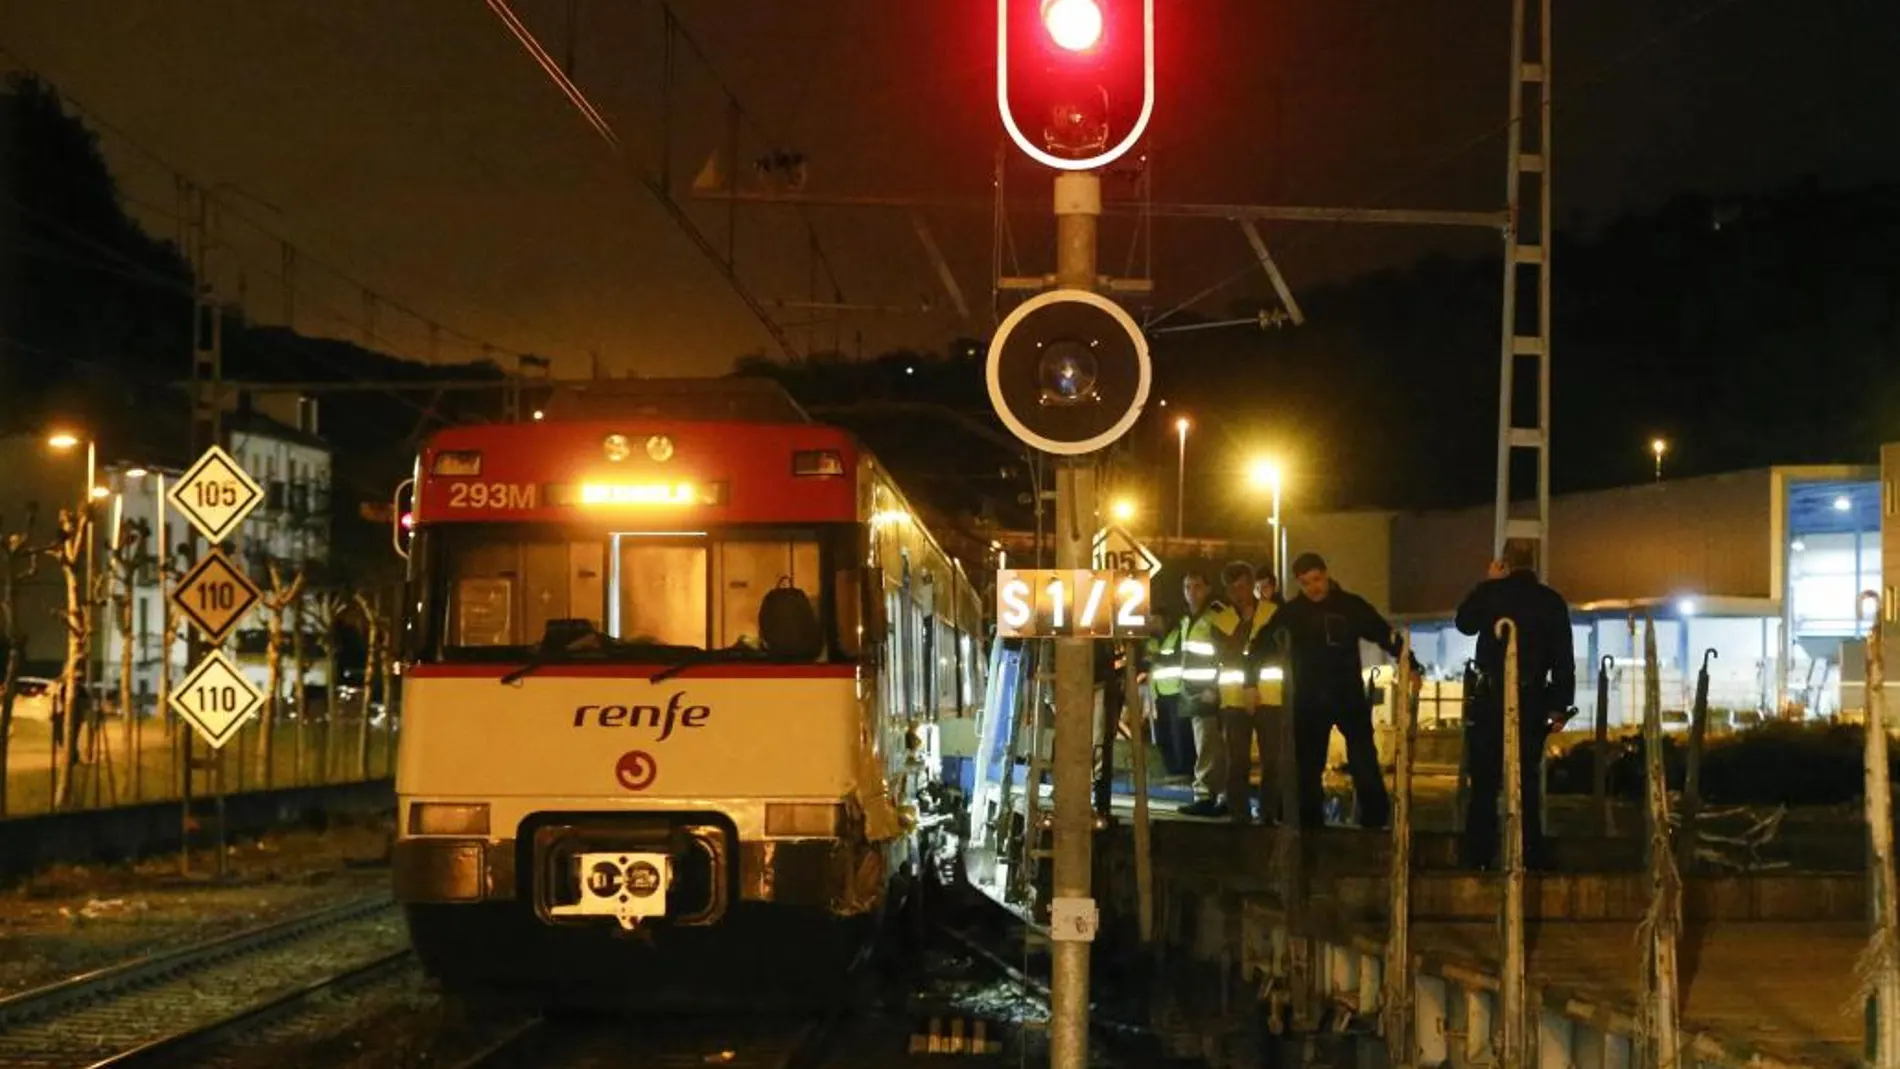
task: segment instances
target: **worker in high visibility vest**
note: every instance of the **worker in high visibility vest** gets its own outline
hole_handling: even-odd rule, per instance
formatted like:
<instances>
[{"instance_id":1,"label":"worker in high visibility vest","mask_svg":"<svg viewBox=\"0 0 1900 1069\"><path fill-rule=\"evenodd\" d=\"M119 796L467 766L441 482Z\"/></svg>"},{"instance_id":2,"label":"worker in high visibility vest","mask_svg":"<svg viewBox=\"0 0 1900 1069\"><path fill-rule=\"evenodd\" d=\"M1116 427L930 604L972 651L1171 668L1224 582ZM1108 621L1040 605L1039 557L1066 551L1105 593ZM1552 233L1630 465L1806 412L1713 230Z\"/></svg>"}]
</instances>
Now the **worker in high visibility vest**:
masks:
<instances>
[{"instance_id":1,"label":"worker in high visibility vest","mask_svg":"<svg viewBox=\"0 0 1900 1069\"><path fill-rule=\"evenodd\" d=\"M1227 801L1231 820L1245 824L1253 817L1248 780L1256 738L1260 757L1259 815L1263 823L1270 823L1277 813L1279 792L1275 789L1280 739L1279 680L1269 680L1262 695L1264 669L1250 667L1248 652L1277 607L1273 602L1260 602L1256 585L1258 578L1251 564L1236 561L1224 567L1222 576L1228 598L1213 622L1219 634L1218 675L1221 711L1228 760Z\"/></svg>"},{"instance_id":2,"label":"worker in high visibility vest","mask_svg":"<svg viewBox=\"0 0 1900 1069\"><path fill-rule=\"evenodd\" d=\"M1180 645L1182 638L1180 622L1157 613L1153 618L1161 626L1145 640L1145 662L1149 667L1147 675L1154 701L1154 738L1160 752L1164 773L1170 776L1186 776L1192 774L1194 749L1190 724L1180 713L1181 676Z\"/></svg>"},{"instance_id":3,"label":"worker in high visibility vest","mask_svg":"<svg viewBox=\"0 0 1900 1069\"><path fill-rule=\"evenodd\" d=\"M1175 629L1179 636L1177 647L1181 689L1176 714L1191 725L1194 746L1193 785L1195 800L1179 809L1183 815L1205 817L1227 816L1227 809L1219 797L1227 777L1224 741L1219 715L1217 631L1212 625L1220 604L1211 600L1212 588L1204 571L1190 568L1183 578L1183 595L1189 609Z\"/></svg>"}]
</instances>

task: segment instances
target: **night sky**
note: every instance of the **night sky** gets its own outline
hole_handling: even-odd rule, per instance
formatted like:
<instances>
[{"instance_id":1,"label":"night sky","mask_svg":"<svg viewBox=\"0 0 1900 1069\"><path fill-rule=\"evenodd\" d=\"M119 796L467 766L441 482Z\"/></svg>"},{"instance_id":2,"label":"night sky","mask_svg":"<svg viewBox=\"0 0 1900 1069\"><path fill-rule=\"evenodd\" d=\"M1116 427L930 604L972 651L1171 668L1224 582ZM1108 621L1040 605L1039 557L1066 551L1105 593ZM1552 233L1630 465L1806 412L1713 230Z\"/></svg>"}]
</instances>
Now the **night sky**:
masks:
<instances>
[{"instance_id":1,"label":"night sky","mask_svg":"<svg viewBox=\"0 0 1900 1069\"><path fill-rule=\"evenodd\" d=\"M569 34L569 0L516 0L514 8L558 59L573 48L576 77L631 150L617 162L480 0L392 4L373 0L0 0L0 61L30 65L142 144L207 184L229 183L231 204L301 247L294 313L299 330L361 340L367 319L359 281L451 328L506 348L553 354L558 374L583 374L592 350L609 372L719 374L742 352L774 351L768 337L628 171L657 158L660 6L652 0L577 0L578 35ZM1488 208L1502 200L1508 1L1161 0L1161 99L1148 143L1161 198L1187 201ZM1900 5L1887 0L1562 0L1556 16L1558 215L1585 228L1683 189L1748 192L1813 174L1833 184L1900 178ZM986 198L1000 130L993 108L993 15L989 0L678 0L673 8L713 62L681 58L672 175L682 188L726 133L714 69L747 108L742 159L777 141L808 156L812 192ZM880 304L937 302L933 314L869 317L793 331L796 343L874 352L987 334L989 212L940 209L927 214L974 308L969 322L951 313L904 215L816 209L808 219L847 301ZM1489 252L1492 235L1287 225L1266 231L1295 290L1438 250ZM801 300L833 288L808 252L807 219L783 207L740 212L740 269L762 297ZM1245 240L1224 223L1163 223L1159 230L1157 311L1170 307L1249 263ZM229 217L216 284L262 322L281 322L285 305L277 241ZM137 216L162 237L176 233L174 180L121 136L105 131L102 143ZM377 305L371 341L415 359L429 355L428 330L417 320ZM1218 316L1234 301L1271 299L1251 275L1196 308ZM1049 252L1028 216L1018 233L1029 272L1047 270ZM442 333L435 352L443 360L480 356L480 344ZM692 211L723 245L725 208L699 203ZM1128 234L1108 229L1103 266L1120 271ZM1046 180L1024 165L1011 178L1024 195L1046 196ZM325 274L312 256L358 281Z\"/></svg>"}]
</instances>

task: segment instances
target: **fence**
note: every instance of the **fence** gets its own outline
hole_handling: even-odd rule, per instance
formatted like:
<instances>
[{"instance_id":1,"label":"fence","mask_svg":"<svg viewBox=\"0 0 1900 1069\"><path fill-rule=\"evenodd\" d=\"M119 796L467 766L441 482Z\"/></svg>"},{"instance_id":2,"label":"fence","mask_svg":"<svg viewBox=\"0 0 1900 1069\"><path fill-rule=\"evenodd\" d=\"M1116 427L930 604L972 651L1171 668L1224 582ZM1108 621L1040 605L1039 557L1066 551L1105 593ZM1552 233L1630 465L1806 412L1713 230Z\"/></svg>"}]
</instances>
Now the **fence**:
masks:
<instances>
[{"instance_id":1,"label":"fence","mask_svg":"<svg viewBox=\"0 0 1900 1069\"><path fill-rule=\"evenodd\" d=\"M15 718L3 770L7 818L179 799L184 740L193 730L168 711L164 716L139 715L133 732L121 716L108 716L80 726L79 755L66 805L56 806L58 750L55 725L45 720ZM328 785L392 777L400 718L396 707L362 709L359 702L345 702L334 717L316 709L303 718L286 707L271 726L268 767L265 757L262 725L254 718L215 754L225 793L280 787ZM206 797L212 781L202 771L193 777L192 796ZM191 753L201 763L208 757L204 742L192 738Z\"/></svg>"}]
</instances>

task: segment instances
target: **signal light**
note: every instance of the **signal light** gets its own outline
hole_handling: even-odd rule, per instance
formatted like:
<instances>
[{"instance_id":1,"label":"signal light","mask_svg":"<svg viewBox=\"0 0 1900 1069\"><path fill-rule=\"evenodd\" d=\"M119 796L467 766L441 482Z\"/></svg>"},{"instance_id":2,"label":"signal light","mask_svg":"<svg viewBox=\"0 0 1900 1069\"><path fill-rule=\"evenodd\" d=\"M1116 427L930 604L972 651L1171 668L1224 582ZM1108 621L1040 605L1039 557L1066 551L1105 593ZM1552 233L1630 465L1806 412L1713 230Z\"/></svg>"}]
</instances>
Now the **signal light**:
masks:
<instances>
[{"instance_id":1,"label":"signal light","mask_svg":"<svg viewBox=\"0 0 1900 1069\"><path fill-rule=\"evenodd\" d=\"M1130 151L1145 131L1155 106L1153 0L998 0L998 105L1003 124L1014 142L1034 160L1061 170L1089 170L1103 167Z\"/></svg>"},{"instance_id":2,"label":"signal light","mask_svg":"<svg viewBox=\"0 0 1900 1069\"><path fill-rule=\"evenodd\" d=\"M1052 454L1073 456L1096 451L1121 438L1139 417L1151 388L1152 374L1146 339L1130 316L1112 300L1085 290L1053 290L1028 300L1004 319L993 337L985 372L993 408L1007 429L1023 443Z\"/></svg>"},{"instance_id":3,"label":"signal light","mask_svg":"<svg viewBox=\"0 0 1900 1069\"><path fill-rule=\"evenodd\" d=\"M1044 0L1042 15L1045 27L1057 45L1071 52L1082 52L1093 48L1100 42L1104 26L1102 11L1094 0Z\"/></svg>"}]
</instances>

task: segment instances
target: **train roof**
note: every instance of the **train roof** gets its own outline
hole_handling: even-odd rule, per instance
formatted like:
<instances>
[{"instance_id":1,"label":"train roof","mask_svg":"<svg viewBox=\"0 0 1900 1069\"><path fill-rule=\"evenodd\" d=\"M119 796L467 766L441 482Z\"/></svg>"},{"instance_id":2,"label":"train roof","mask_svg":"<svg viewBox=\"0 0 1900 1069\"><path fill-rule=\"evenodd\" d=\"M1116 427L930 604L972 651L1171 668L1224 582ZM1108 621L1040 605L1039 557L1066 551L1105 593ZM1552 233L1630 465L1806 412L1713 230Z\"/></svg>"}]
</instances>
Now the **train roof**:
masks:
<instances>
[{"instance_id":1,"label":"train roof","mask_svg":"<svg viewBox=\"0 0 1900 1069\"><path fill-rule=\"evenodd\" d=\"M815 422L782 385L770 379L750 377L718 378L652 378L604 379L554 383L541 408L549 421L568 422L639 418L684 421L807 424Z\"/></svg>"}]
</instances>

